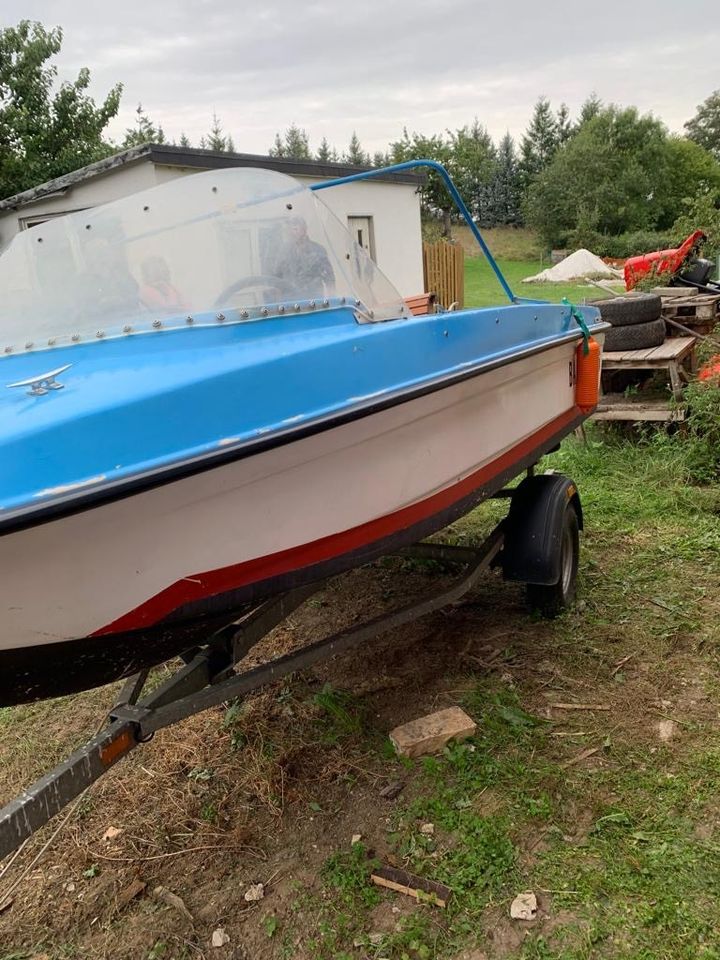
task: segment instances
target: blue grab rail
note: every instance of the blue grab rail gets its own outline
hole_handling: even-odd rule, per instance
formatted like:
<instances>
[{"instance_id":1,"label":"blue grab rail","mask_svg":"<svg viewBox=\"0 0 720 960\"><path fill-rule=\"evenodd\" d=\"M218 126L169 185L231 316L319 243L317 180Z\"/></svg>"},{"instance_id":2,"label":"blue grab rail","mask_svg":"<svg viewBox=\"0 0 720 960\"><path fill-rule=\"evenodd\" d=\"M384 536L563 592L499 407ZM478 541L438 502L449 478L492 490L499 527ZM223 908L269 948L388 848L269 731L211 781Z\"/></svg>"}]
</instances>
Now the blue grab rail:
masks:
<instances>
[{"instance_id":1,"label":"blue grab rail","mask_svg":"<svg viewBox=\"0 0 720 960\"><path fill-rule=\"evenodd\" d=\"M515 303L519 300L513 293L503 274L483 238L460 194L445 167L437 161L426 159L418 159L373 169L311 185L310 190L320 190L339 185L404 171L420 167L432 169L440 175L457 207L468 225L495 274L504 291L511 303Z\"/></svg>"}]
</instances>

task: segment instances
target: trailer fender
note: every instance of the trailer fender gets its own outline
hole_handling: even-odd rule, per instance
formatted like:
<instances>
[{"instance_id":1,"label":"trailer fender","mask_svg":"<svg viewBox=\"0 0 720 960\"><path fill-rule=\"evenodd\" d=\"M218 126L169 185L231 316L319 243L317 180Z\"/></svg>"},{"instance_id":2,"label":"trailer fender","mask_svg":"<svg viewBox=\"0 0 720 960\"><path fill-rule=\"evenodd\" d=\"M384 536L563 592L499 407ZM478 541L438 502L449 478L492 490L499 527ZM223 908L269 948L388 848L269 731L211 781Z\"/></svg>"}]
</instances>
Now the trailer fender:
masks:
<instances>
[{"instance_id":1,"label":"trailer fender","mask_svg":"<svg viewBox=\"0 0 720 960\"><path fill-rule=\"evenodd\" d=\"M505 579L531 584L550 585L558 583L561 575L561 555L563 527L566 510L570 508L576 511L579 529L583 529L583 514L577 487L570 478L561 474L549 473L526 477L518 486L512 496L510 509L505 522L503 551L501 561Z\"/></svg>"}]
</instances>

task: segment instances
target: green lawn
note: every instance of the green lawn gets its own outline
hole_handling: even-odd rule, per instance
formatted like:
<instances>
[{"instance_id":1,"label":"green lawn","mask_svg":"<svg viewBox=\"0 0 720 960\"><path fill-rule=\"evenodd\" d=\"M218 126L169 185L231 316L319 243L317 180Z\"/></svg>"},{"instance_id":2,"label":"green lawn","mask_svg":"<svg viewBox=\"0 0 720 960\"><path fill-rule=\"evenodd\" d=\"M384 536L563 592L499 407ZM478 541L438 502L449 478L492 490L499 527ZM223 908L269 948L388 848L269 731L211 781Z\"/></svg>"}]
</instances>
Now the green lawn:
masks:
<instances>
[{"instance_id":1,"label":"green lawn","mask_svg":"<svg viewBox=\"0 0 720 960\"><path fill-rule=\"evenodd\" d=\"M520 282L526 277L535 275L548 266L538 261L521 261L500 259L498 263L514 293L522 297L558 301L565 297L576 303L604 297L602 291L589 284L563 283L524 284ZM484 257L465 257L465 306L488 306L506 302L505 296L489 264ZM618 283L618 290L622 290L622 283Z\"/></svg>"}]
</instances>

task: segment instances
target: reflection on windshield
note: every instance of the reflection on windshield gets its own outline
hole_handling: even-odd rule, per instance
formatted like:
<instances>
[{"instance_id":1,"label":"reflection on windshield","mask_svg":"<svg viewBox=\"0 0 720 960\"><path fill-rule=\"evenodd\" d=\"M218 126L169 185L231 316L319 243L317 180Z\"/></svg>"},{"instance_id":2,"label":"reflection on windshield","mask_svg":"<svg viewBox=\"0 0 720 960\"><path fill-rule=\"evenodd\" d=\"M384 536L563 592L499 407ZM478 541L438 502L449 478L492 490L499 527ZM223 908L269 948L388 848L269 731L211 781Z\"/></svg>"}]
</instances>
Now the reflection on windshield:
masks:
<instances>
[{"instance_id":1,"label":"reflection on windshield","mask_svg":"<svg viewBox=\"0 0 720 960\"><path fill-rule=\"evenodd\" d=\"M19 235L0 258L0 348L8 352L94 338L175 326L191 321L200 324L283 312L332 302L360 303L364 318L385 319L408 315L401 297L318 196L283 174L257 169L229 169L184 177L96 209L58 218Z\"/></svg>"}]
</instances>

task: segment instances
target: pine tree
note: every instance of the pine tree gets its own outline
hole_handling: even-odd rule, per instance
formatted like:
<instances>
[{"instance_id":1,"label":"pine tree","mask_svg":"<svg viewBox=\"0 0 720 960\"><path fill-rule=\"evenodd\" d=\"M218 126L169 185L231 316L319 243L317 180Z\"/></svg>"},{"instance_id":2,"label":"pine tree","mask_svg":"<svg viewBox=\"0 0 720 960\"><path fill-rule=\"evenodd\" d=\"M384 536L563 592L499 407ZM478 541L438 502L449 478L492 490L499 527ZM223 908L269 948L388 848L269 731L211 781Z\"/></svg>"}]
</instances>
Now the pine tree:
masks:
<instances>
[{"instance_id":1,"label":"pine tree","mask_svg":"<svg viewBox=\"0 0 720 960\"><path fill-rule=\"evenodd\" d=\"M332 149L326 137L323 137L320 143L316 156L316 160L323 162L330 162L332 155Z\"/></svg>"},{"instance_id":2,"label":"pine tree","mask_svg":"<svg viewBox=\"0 0 720 960\"><path fill-rule=\"evenodd\" d=\"M165 137L163 129L160 125L156 127L150 119L144 110L141 103L139 103L136 112L136 116L135 127L127 128L123 139L122 146L125 149L147 143L152 143L161 144L165 143Z\"/></svg>"},{"instance_id":3,"label":"pine tree","mask_svg":"<svg viewBox=\"0 0 720 960\"><path fill-rule=\"evenodd\" d=\"M570 120L570 114L567 104L563 102L557 112L557 132L558 146L561 146L569 140L573 132L573 126Z\"/></svg>"},{"instance_id":4,"label":"pine tree","mask_svg":"<svg viewBox=\"0 0 720 960\"><path fill-rule=\"evenodd\" d=\"M179 142L179 146L185 148L191 148L192 145L190 140L186 135L184 131L181 134Z\"/></svg>"},{"instance_id":5,"label":"pine tree","mask_svg":"<svg viewBox=\"0 0 720 960\"><path fill-rule=\"evenodd\" d=\"M523 185L525 190L538 174L542 172L550 163L559 145L558 123L552 111L549 100L541 96L536 103L530 124L521 142L521 149L520 168Z\"/></svg>"},{"instance_id":6,"label":"pine tree","mask_svg":"<svg viewBox=\"0 0 720 960\"><path fill-rule=\"evenodd\" d=\"M284 156L295 159L311 159L311 154L308 135L305 129L299 127L293 123L288 128L285 134L284 151Z\"/></svg>"},{"instance_id":7,"label":"pine tree","mask_svg":"<svg viewBox=\"0 0 720 960\"><path fill-rule=\"evenodd\" d=\"M521 193L517 155L514 141L508 132L502 139L497 149L496 170L491 191L492 201L491 208L492 220L494 224L517 225L522 222L520 203Z\"/></svg>"},{"instance_id":8,"label":"pine tree","mask_svg":"<svg viewBox=\"0 0 720 960\"><path fill-rule=\"evenodd\" d=\"M234 141L230 135L228 134L226 147L226 151L230 153L235 153L235 148Z\"/></svg>"},{"instance_id":9,"label":"pine tree","mask_svg":"<svg viewBox=\"0 0 720 960\"><path fill-rule=\"evenodd\" d=\"M311 159L311 155L308 134L304 128L299 128L294 122L287 129L283 135L276 133L274 143L268 152L269 156L280 158L284 157L296 159Z\"/></svg>"},{"instance_id":10,"label":"pine tree","mask_svg":"<svg viewBox=\"0 0 720 960\"><path fill-rule=\"evenodd\" d=\"M363 149L355 131L354 130L347 150L342 159L348 164L360 166L370 166L370 157Z\"/></svg>"},{"instance_id":11,"label":"pine tree","mask_svg":"<svg viewBox=\"0 0 720 960\"><path fill-rule=\"evenodd\" d=\"M388 165L390 161L387 154L382 151L377 151L373 154L372 161L372 166L376 168L380 168Z\"/></svg>"},{"instance_id":12,"label":"pine tree","mask_svg":"<svg viewBox=\"0 0 720 960\"><path fill-rule=\"evenodd\" d=\"M281 137L279 132L276 132L274 143L272 147L268 151L268 155L271 157L281 158L285 156L285 148L283 140Z\"/></svg>"},{"instance_id":13,"label":"pine tree","mask_svg":"<svg viewBox=\"0 0 720 960\"><path fill-rule=\"evenodd\" d=\"M223 133L222 126L216 113L213 111L212 120L212 126L207 138L207 149L219 152L226 152L228 149L228 139Z\"/></svg>"},{"instance_id":14,"label":"pine tree","mask_svg":"<svg viewBox=\"0 0 720 960\"><path fill-rule=\"evenodd\" d=\"M602 108L602 102L594 91L585 101L582 106L576 127L577 131L587 122L597 116Z\"/></svg>"}]
</instances>

